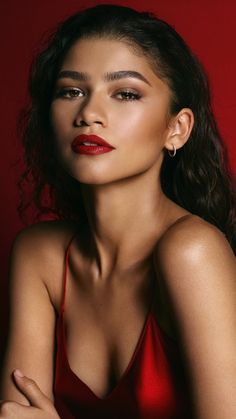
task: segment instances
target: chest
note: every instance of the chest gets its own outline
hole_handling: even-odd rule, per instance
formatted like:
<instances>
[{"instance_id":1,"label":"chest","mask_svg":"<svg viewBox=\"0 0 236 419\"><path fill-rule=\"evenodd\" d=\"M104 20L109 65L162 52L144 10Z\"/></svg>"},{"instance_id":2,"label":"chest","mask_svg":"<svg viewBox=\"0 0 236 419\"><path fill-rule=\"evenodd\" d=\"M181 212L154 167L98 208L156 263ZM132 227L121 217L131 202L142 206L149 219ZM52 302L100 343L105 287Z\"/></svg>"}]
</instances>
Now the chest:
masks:
<instances>
[{"instance_id":1,"label":"chest","mask_svg":"<svg viewBox=\"0 0 236 419\"><path fill-rule=\"evenodd\" d=\"M105 287L87 289L82 293L81 287L74 283L73 279L67 283L67 293L65 303L65 314L64 321L66 349L70 367L76 375L92 389L94 393L103 398L119 381L129 365L139 343L148 320L153 299L153 285L154 278L147 280L145 284L136 288L133 283L129 288L124 278L122 283Z\"/></svg>"},{"instance_id":2,"label":"chest","mask_svg":"<svg viewBox=\"0 0 236 419\"><path fill-rule=\"evenodd\" d=\"M119 419L123 417L150 419L160 417L164 419L190 417L185 411L187 404L182 396L187 393L181 374L175 369L180 365L178 356L170 354L169 349L175 346L160 329L162 319L157 282L155 272L149 271L148 275L138 274L134 277L137 281L130 281L130 277L121 278L125 281L110 281L109 286L104 288L90 282L88 277L86 282L79 280L78 276L69 274L66 278L62 301L62 310L57 323L57 349L54 388L55 404L62 417L68 418L77 417L78 413L81 418L98 417Z\"/></svg>"},{"instance_id":3,"label":"chest","mask_svg":"<svg viewBox=\"0 0 236 419\"><path fill-rule=\"evenodd\" d=\"M97 333L96 328L92 331L95 335L92 341L84 335L85 340L69 330L66 320L61 315L57 327L57 352L55 386L55 401L64 417L66 412L73 407L73 414L80 414L81 418L98 417L119 419L123 417L153 419L159 417L167 419L181 417L191 417L182 412L183 405L179 398L183 389L181 374L179 380L176 368L179 364L178 357L173 357L169 350L169 344L174 348L174 341L170 342L160 329L154 317L153 305L147 313L136 342L132 339L127 338L124 346L120 345L120 340L115 338L116 333L123 330L114 328L113 341L112 345L106 339L107 333L103 334ZM127 349L131 349L133 344L133 351L127 358ZM73 359L73 347L76 348Z\"/></svg>"}]
</instances>

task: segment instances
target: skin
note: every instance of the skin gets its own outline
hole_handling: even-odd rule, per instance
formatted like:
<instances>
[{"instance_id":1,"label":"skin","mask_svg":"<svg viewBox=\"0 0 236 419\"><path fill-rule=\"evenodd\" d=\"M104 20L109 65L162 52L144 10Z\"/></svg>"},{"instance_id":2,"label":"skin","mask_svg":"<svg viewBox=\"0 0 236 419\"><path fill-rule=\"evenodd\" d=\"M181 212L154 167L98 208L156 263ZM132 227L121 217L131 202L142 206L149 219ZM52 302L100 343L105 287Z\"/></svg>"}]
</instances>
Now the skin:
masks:
<instances>
[{"instance_id":1,"label":"skin","mask_svg":"<svg viewBox=\"0 0 236 419\"><path fill-rule=\"evenodd\" d=\"M182 147L188 139L195 119L190 109L183 109L176 115L169 115L171 95L168 85L155 74L146 58L137 54L126 43L105 39L79 40L67 54L61 70L86 73L87 80L83 81L68 77L58 77L51 109L51 118L56 140L58 158L66 170L81 183L90 226L80 227L80 233L71 245L66 299L67 351L70 367L90 388L98 397L103 398L116 385L126 368L136 347L150 304L154 285L161 310L156 315L157 323L170 335L180 339L189 366L197 419L234 419L236 415L235 399L236 385L236 301L235 258L224 236L217 229L173 203L162 192L160 182L160 170L165 151ZM3 399L12 401L3 403L0 418L58 418L53 405L53 366L55 311L59 311L62 288L64 252L77 227L66 222L50 222L33 226L20 234L15 243L12 254L11 281L12 310L10 335L3 376ZM73 153L71 146L73 139L80 133L92 133L101 136L115 148L112 152L92 157ZM147 81L134 77L126 77L119 80L106 80L105 74L126 70L139 72ZM12 379L11 374L15 368L20 368L26 376ZM132 94L138 95L139 99L134 101ZM150 264L153 257L154 267Z\"/></svg>"}]
</instances>

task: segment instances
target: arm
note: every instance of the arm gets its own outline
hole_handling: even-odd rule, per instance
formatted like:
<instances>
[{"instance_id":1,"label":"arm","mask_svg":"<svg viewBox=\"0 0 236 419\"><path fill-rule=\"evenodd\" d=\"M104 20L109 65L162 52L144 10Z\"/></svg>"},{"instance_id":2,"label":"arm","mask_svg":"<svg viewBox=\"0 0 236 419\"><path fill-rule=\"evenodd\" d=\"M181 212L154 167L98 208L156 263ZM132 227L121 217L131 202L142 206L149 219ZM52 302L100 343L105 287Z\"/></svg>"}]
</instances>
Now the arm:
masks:
<instances>
[{"instance_id":1,"label":"arm","mask_svg":"<svg viewBox=\"0 0 236 419\"><path fill-rule=\"evenodd\" d=\"M157 263L159 267L161 276L165 283L166 289L173 306L191 376L196 413L198 419L236 419L236 267L235 258L228 243L221 232L212 226L194 217L170 229L163 238L157 250Z\"/></svg>"},{"instance_id":2,"label":"arm","mask_svg":"<svg viewBox=\"0 0 236 419\"><path fill-rule=\"evenodd\" d=\"M1 399L10 400L29 405L29 401L16 387L12 378L12 371L17 368L24 372L26 376L31 378L36 381L43 393L52 400L53 366L55 317L54 309L50 299L46 285L44 281L44 277L47 266L44 260L44 253L42 240L38 240L36 235L29 230L20 234L15 243L13 248L11 261L10 284L11 306L9 338L3 370Z\"/></svg>"}]
</instances>

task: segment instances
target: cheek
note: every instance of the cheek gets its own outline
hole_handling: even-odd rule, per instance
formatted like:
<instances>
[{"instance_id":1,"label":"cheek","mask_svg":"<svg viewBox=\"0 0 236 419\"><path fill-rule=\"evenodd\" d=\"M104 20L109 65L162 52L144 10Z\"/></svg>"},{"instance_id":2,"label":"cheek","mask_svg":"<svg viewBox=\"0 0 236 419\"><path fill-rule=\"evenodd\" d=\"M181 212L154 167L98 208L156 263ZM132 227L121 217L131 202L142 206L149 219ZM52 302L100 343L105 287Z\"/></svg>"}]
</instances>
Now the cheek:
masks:
<instances>
[{"instance_id":1,"label":"cheek","mask_svg":"<svg viewBox=\"0 0 236 419\"><path fill-rule=\"evenodd\" d=\"M60 106L52 105L50 113L50 118L54 141L56 156L59 163L66 169L68 169L65 166L67 161L71 159L69 157L70 151L68 147L68 123L66 115L63 111Z\"/></svg>"},{"instance_id":2,"label":"cheek","mask_svg":"<svg viewBox=\"0 0 236 419\"><path fill-rule=\"evenodd\" d=\"M53 103L51 107L50 117L52 129L56 136L56 138L59 138L63 136L68 130L71 124L70 122L72 117L72 111L67 108L69 107L62 106L62 104L57 103Z\"/></svg>"},{"instance_id":3,"label":"cheek","mask_svg":"<svg viewBox=\"0 0 236 419\"><path fill-rule=\"evenodd\" d=\"M126 141L126 145L131 147L136 144L145 145L145 148L151 147L151 148L160 146L161 147L164 145L167 126L166 114L161 110L156 112L157 106L147 106L145 110L141 109L130 110L126 110L126 114L123 114L123 118L119 118L117 121L118 128L116 128L118 135L121 140Z\"/></svg>"}]
</instances>

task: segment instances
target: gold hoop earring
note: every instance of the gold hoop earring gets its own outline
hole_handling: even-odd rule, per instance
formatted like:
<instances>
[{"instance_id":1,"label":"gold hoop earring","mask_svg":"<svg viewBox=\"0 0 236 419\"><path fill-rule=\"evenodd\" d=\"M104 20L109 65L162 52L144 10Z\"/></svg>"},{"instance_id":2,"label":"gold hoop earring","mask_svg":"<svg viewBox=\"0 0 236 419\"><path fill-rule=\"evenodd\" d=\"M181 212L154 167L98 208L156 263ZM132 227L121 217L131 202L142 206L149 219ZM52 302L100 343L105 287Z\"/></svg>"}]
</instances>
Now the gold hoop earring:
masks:
<instances>
[{"instance_id":1,"label":"gold hoop earring","mask_svg":"<svg viewBox=\"0 0 236 419\"><path fill-rule=\"evenodd\" d=\"M174 144L173 145L173 151L168 150L168 154L171 158L175 157L176 153L176 148Z\"/></svg>"}]
</instances>

